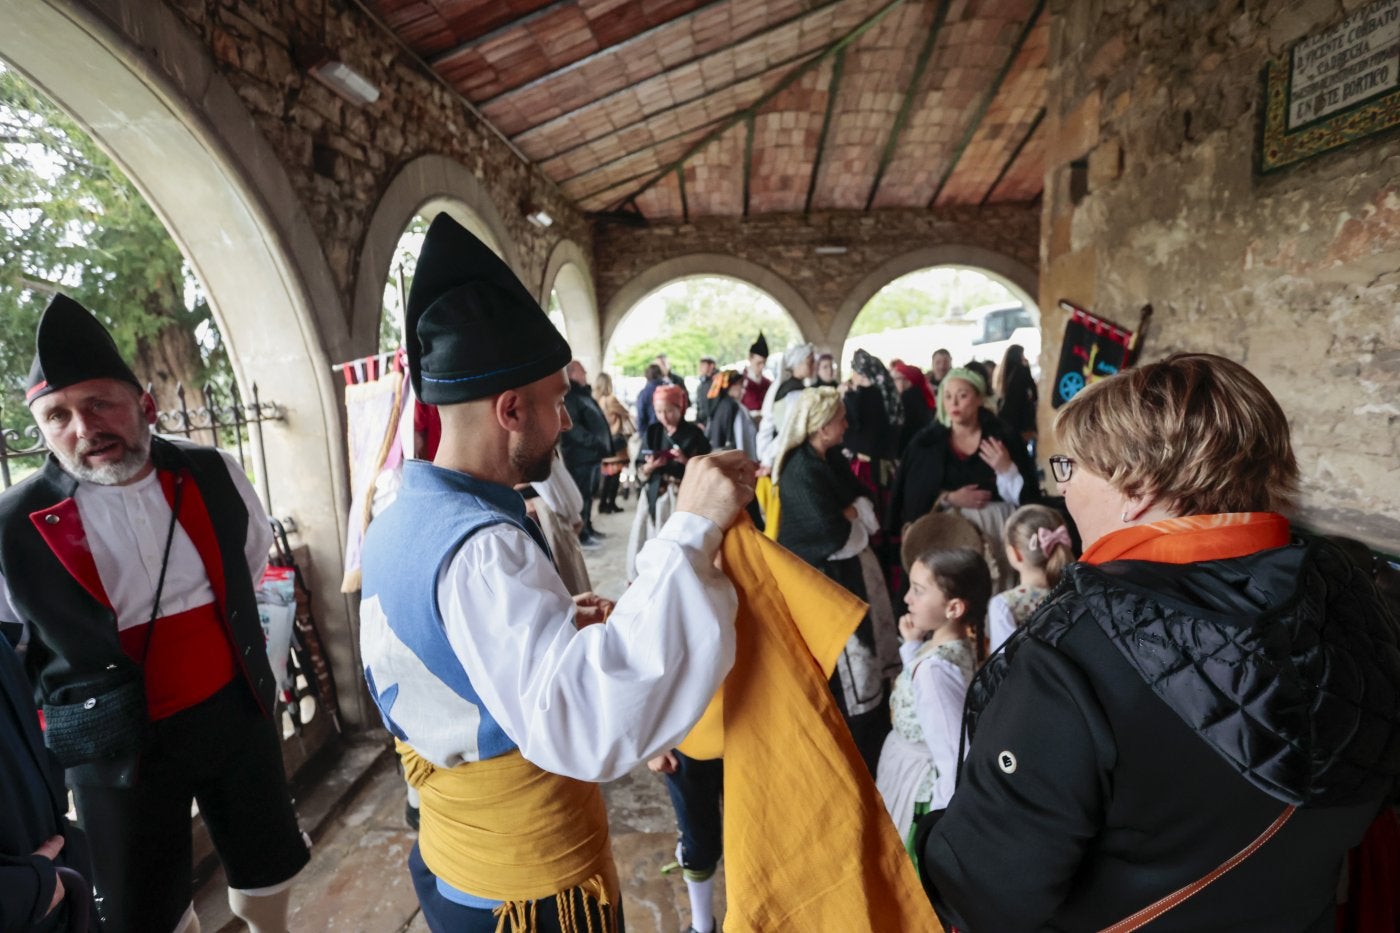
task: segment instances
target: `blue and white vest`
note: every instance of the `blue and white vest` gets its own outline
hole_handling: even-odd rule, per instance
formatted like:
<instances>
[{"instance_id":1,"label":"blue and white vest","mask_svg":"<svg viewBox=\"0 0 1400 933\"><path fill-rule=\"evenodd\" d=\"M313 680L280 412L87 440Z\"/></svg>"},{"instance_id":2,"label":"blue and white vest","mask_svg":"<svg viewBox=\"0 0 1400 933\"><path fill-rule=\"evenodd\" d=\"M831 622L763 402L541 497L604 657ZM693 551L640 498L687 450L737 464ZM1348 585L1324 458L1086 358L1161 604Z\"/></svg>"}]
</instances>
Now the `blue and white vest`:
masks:
<instances>
[{"instance_id":1,"label":"blue and white vest","mask_svg":"<svg viewBox=\"0 0 1400 933\"><path fill-rule=\"evenodd\" d=\"M370 525L363 546L360 642L366 682L387 728L429 760L443 767L501 756L517 747L486 709L449 642L437 600L438 575L468 538L483 528L502 523L518 526L541 546L543 561L551 559L538 527L527 516L521 496L516 490L417 460L407 461L398 498Z\"/></svg>"}]
</instances>

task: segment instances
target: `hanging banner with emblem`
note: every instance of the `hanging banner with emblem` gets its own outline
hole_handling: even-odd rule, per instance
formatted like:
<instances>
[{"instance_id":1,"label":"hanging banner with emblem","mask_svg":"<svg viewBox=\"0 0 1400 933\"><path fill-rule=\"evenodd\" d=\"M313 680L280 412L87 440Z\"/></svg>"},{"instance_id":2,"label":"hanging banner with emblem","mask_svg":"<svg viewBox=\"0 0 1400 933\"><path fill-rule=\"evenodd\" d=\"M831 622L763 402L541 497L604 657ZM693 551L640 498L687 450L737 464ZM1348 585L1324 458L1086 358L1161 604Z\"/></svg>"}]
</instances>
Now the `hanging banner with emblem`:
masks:
<instances>
[{"instance_id":1,"label":"hanging banner with emblem","mask_svg":"<svg viewBox=\"0 0 1400 933\"><path fill-rule=\"evenodd\" d=\"M1071 315L1067 321L1051 399L1052 408L1058 408L1088 385L1130 366L1136 356L1137 340L1135 332L1091 313L1084 308L1062 299L1058 305ZM1150 313L1150 306L1144 309L1144 320Z\"/></svg>"}]
</instances>

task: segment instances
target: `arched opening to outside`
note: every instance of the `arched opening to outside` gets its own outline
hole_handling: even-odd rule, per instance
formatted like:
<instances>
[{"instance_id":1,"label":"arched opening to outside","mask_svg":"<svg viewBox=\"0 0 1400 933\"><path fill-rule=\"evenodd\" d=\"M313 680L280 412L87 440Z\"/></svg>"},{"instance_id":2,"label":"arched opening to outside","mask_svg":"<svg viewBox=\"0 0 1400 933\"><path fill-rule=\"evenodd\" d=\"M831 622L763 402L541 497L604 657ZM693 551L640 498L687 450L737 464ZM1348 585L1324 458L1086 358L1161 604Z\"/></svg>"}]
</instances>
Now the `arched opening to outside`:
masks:
<instances>
[{"instance_id":1,"label":"arched opening to outside","mask_svg":"<svg viewBox=\"0 0 1400 933\"><path fill-rule=\"evenodd\" d=\"M730 368L742 371L748 364L748 349L762 331L771 350L767 369L773 375L781 361L783 349L802 338L797 322L772 295L740 279L717 275L699 275L676 279L650 292L625 312L612 333L604 357L604 369L613 376L615 390L626 401L633 399L644 384L647 367L663 354L672 371L694 385L701 356L712 356L721 369Z\"/></svg>"},{"instance_id":2,"label":"arched opening to outside","mask_svg":"<svg viewBox=\"0 0 1400 933\"><path fill-rule=\"evenodd\" d=\"M856 349L862 349L888 364L895 359L928 370L935 350L947 349L955 366L972 361L999 366L1009 345L1021 345L1034 373L1038 374L1041 343L1038 307L1001 277L971 266L945 265L912 271L886 284L860 309L851 327L840 356L845 372Z\"/></svg>"},{"instance_id":3,"label":"arched opening to outside","mask_svg":"<svg viewBox=\"0 0 1400 933\"><path fill-rule=\"evenodd\" d=\"M237 392L225 345L200 282L159 218L124 173L71 117L13 69L0 62L0 168L6 181L0 189L0 288L0 427L23 433L30 423L22 395L33 352L35 328L41 312L57 293L63 293L93 311L108 329L138 378L148 384L168 431L183 411L188 430L191 411L232 406ZM0 487L37 467L38 456L21 459L0 474ZM217 431L198 430L195 435L200 441L218 442Z\"/></svg>"},{"instance_id":4,"label":"arched opening to outside","mask_svg":"<svg viewBox=\"0 0 1400 933\"><path fill-rule=\"evenodd\" d=\"M545 280L549 288L548 299L544 304L552 322L569 343L574 357L580 361L591 376L600 370L602 363L597 306L593 288L585 267L581 264L582 256L573 244L566 241L557 246L551 259Z\"/></svg>"}]
</instances>

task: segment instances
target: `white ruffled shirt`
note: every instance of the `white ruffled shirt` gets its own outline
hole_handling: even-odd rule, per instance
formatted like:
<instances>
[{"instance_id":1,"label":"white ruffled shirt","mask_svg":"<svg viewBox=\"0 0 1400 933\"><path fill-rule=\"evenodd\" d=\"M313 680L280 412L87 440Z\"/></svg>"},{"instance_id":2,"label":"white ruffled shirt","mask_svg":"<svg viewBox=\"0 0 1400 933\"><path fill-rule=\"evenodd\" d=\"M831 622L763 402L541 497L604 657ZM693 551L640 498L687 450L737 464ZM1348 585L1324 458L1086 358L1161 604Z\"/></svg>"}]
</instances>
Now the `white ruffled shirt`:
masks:
<instances>
[{"instance_id":1,"label":"white ruffled shirt","mask_svg":"<svg viewBox=\"0 0 1400 933\"><path fill-rule=\"evenodd\" d=\"M107 486L79 480L74 497L100 579L115 612L119 631L148 623L153 606L172 512L155 471L141 480L125 486ZM160 607L160 616L171 616L215 601L202 560L189 536L177 521L171 541L170 556ZM226 452L219 451L250 516L245 555L255 587L266 566L273 535L259 498L237 461ZM0 622L22 622L11 604L8 586L0 575ZM20 644L28 644L27 627Z\"/></svg>"},{"instance_id":2,"label":"white ruffled shirt","mask_svg":"<svg viewBox=\"0 0 1400 933\"><path fill-rule=\"evenodd\" d=\"M716 524L693 513L677 512L637 556L638 577L618 601L608 622L575 629L576 607L553 566L529 534L510 524L493 525L471 536L438 574L437 596L449 643L485 707L525 758L548 772L599 783L623 776L641 762L674 746L692 728L734 663L737 596L731 582L712 564L722 536ZM426 673L414 675L415 656L393 636L368 600L362 607L361 634L364 659L381 682L399 684L393 715L420 754L444 768L475 759L479 710Z\"/></svg>"},{"instance_id":3,"label":"white ruffled shirt","mask_svg":"<svg viewBox=\"0 0 1400 933\"><path fill-rule=\"evenodd\" d=\"M911 678L915 699L915 709L920 728L936 769L936 778L929 807L934 810L946 807L954 792L957 767L957 756L962 726L962 715L968 684L961 670L952 662L936 657L916 658L923 642L903 641L899 652L907 670L912 666Z\"/></svg>"}]
</instances>

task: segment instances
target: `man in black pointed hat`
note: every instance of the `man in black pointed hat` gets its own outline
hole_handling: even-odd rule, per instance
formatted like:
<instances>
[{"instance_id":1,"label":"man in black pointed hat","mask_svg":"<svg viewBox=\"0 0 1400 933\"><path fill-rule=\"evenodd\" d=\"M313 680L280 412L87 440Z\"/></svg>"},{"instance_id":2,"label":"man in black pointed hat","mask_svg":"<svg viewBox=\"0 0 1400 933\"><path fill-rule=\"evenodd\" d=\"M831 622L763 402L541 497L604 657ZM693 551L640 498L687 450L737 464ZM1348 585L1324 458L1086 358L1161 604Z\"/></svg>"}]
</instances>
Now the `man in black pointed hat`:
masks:
<instances>
[{"instance_id":1,"label":"man in black pointed hat","mask_svg":"<svg viewBox=\"0 0 1400 933\"><path fill-rule=\"evenodd\" d=\"M752 497L754 466L739 452L690 460L675 515L638 556L639 577L615 605L592 594L570 597L553 566L547 546L514 487L547 477L556 440L571 424L565 404L570 348L505 263L447 215L438 215L424 240L407 306L408 355L414 392L442 413L442 440L433 462L409 460L397 500L368 528L363 555L361 648L368 688L397 744L409 781L421 794L421 835L408 864L430 928L494 932L502 915L530 931L621 930L620 894L598 782L621 776L689 732L733 662L736 594L712 563L722 534Z\"/></svg>"},{"instance_id":2,"label":"man in black pointed hat","mask_svg":"<svg viewBox=\"0 0 1400 933\"><path fill-rule=\"evenodd\" d=\"M743 377L743 393L740 400L743 407L755 415L761 411L765 397L772 382L764 370L769 353L769 349L765 336L761 333L749 349L749 363Z\"/></svg>"},{"instance_id":3,"label":"man in black pointed hat","mask_svg":"<svg viewBox=\"0 0 1400 933\"><path fill-rule=\"evenodd\" d=\"M231 908L254 931L285 931L290 881L309 859L286 785L274 715L275 690L254 594L272 540L266 516L239 464L218 450L152 436L155 406L99 321L78 303L58 294L40 319L26 399L50 452L42 470L0 495L0 629L21 649L46 721L46 742L66 768L81 823L91 842L97 892L106 933L161 933L199 929L193 906L191 804L197 801L229 879Z\"/></svg>"}]
</instances>

